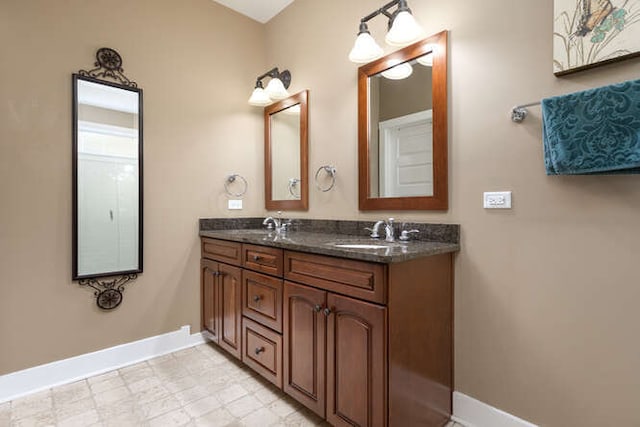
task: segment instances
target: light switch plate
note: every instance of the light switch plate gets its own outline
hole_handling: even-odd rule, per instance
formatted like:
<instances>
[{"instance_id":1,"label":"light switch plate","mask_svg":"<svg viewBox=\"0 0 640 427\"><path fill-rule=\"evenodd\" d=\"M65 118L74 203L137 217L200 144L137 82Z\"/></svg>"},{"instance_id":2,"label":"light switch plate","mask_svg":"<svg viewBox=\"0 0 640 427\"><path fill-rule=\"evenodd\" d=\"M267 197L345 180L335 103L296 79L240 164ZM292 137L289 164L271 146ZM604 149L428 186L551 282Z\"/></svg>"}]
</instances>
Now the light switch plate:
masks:
<instances>
[{"instance_id":1,"label":"light switch plate","mask_svg":"<svg viewBox=\"0 0 640 427\"><path fill-rule=\"evenodd\" d=\"M512 205L511 200L511 191L505 191L501 192L483 192L483 205L485 209L511 209Z\"/></svg>"},{"instance_id":2,"label":"light switch plate","mask_svg":"<svg viewBox=\"0 0 640 427\"><path fill-rule=\"evenodd\" d=\"M242 208L242 200L228 200L228 209L231 210L241 210Z\"/></svg>"}]
</instances>

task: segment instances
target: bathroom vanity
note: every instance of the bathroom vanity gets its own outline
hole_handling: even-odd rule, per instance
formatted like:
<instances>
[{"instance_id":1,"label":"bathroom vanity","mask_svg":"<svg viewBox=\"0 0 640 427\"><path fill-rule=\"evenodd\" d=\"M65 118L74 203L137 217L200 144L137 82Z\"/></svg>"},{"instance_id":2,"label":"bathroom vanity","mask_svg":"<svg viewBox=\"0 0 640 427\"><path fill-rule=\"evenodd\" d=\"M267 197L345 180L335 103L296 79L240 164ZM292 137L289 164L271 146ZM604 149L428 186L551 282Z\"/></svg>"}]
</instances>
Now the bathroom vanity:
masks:
<instances>
[{"instance_id":1,"label":"bathroom vanity","mask_svg":"<svg viewBox=\"0 0 640 427\"><path fill-rule=\"evenodd\" d=\"M205 336L282 390L335 426L442 426L451 416L453 377L453 254L459 250L457 225L425 225L421 238L439 239L391 243L372 239L362 232L364 223L353 221L299 221L298 231L290 231L283 235L259 228L262 219L244 219L237 222L230 220L201 220L201 253L202 325Z\"/></svg>"}]
</instances>

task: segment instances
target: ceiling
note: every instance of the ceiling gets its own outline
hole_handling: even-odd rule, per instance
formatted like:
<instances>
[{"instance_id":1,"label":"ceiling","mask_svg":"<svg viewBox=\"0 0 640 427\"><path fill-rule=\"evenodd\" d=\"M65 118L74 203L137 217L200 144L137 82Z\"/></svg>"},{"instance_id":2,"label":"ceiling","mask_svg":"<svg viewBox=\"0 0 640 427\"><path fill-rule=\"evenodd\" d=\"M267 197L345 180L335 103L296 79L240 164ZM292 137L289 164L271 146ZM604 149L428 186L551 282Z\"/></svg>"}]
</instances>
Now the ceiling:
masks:
<instances>
[{"instance_id":1,"label":"ceiling","mask_svg":"<svg viewBox=\"0 0 640 427\"><path fill-rule=\"evenodd\" d=\"M214 0L215 2L234 10L261 23L266 23L272 18L294 1L295 0Z\"/></svg>"}]
</instances>

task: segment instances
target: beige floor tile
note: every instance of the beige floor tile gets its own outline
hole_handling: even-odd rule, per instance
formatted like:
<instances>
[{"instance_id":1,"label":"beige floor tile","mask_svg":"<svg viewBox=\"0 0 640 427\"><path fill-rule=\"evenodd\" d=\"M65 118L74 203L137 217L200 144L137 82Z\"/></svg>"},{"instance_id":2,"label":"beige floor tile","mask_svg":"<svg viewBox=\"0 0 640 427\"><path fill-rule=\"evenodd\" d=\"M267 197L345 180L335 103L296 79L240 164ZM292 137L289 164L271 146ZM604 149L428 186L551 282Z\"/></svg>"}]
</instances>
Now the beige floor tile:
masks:
<instances>
[{"instance_id":1,"label":"beige floor tile","mask_svg":"<svg viewBox=\"0 0 640 427\"><path fill-rule=\"evenodd\" d=\"M185 349L172 353L175 358L181 358L195 354L197 351L194 347L190 347Z\"/></svg>"},{"instance_id":2,"label":"beige floor tile","mask_svg":"<svg viewBox=\"0 0 640 427\"><path fill-rule=\"evenodd\" d=\"M313 427L320 424L324 421L312 412L305 409L293 413L286 417L284 421L283 425L289 427Z\"/></svg>"},{"instance_id":3,"label":"beige floor tile","mask_svg":"<svg viewBox=\"0 0 640 427\"><path fill-rule=\"evenodd\" d=\"M96 408L93 398L90 397L79 400L63 404L54 404L54 411L57 421L60 422L67 419L87 412Z\"/></svg>"},{"instance_id":4,"label":"beige floor tile","mask_svg":"<svg viewBox=\"0 0 640 427\"><path fill-rule=\"evenodd\" d=\"M140 391L132 396L140 406L150 402L161 399L169 395L170 393L164 386L159 385Z\"/></svg>"},{"instance_id":5,"label":"beige floor tile","mask_svg":"<svg viewBox=\"0 0 640 427\"><path fill-rule=\"evenodd\" d=\"M139 380L139 381L128 384L128 387L131 392L135 394L154 387L161 386L162 382L158 378L154 376L150 376Z\"/></svg>"},{"instance_id":6,"label":"beige floor tile","mask_svg":"<svg viewBox=\"0 0 640 427\"><path fill-rule=\"evenodd\" d=\"M263 404L267 405L273 402L282 397L282 393L276 388L271 386L267 386L256 391L254 394Z\"/></svg>"},{"instance_id":7,"label":"beige floor tile","mask_svg":"<svg viewBox=\"0 0 640 427\"><path fill-rule=\"evenodd\" d=\"M207 397L190 403L184 406L183 408L191 417L196 418L200 417L208 413L221 407L222 405L220 401L216 397L212 396Z\"/></svg>"},{"instance_id":8,"label":"beige floor tile","mask_svg":"<svg viewBox=\"0 0 640 427\"><path fill-rule=\"evenodd\" d=\"M146 421L143 421L141 417L135 413L129 413L127 414L122 414L117 417L107 419L103 419L102 424L105 427L140 427L146 425Z\"/></svg>"},{"instance_id":9,"label":"beige floor tile","mask_svg":"<svg viewBox=\"0 0 640 427\"><path fill-rule=\"evenodd\" d=\"M282 421L280 417L276 414L270 410L266 408L262 408L254 412L253 412L240 420L242 426L251 427L263 427L272 426L277 423L281 423Z\"/></svg>"},{"instance_id":10,"label":"beige floor tile","mask_svg":"<svg viewBox=\"0 0 640 427\"><path fill-rule=\"evenodd\" d=\"M300 409L300 404L299 404L291 399L286 398L282 398L275 401L267 405L267 408L274 412L280 417L285 418Z\"/></svg>"},{"instance_id":11,"label":"beige floor tile","mask_svg":"<svg viewBox=\"0 0 640 427\"><path fill-rule=\"evenodd\" d=\"M203 416L196 418L195 423L197 427L226 427L236 419L224 408L220 408Z\"/></svg>"},{"instance_id":12,"label":"beige floor tile","mask_svg":"<svg viewBox=\"0 0 640 427\"><path fill-rule=\"evenodd\" d=\"M91 392L87 380L83 380L57 387L52 390L54 405L62 405L91 397Z\"/></svg>"},{"instance_id":13,"label":"beige floor tile","mask_svg":"<svg viewBox=\"0 0 640 427\"><path fill-rule=\"evenodd\" d=\"M53 405L51 394L51 390L45 390L47 391L36 393L26 397L21 398L11 402L12 419L21 419L33 416L44 412L48 412L52 411Z\"/></svg>"},{"instance_id":14,"label":"beige floor tile","mask_svg":"<svg viewBox=\"0 0 640 427\"><path fill-rule=\"evenodd\" d=\"M123 379L119 376L114 376L97 383L90 383L90 387L93 394L105 392L111 390L116 389L125 385Z\"/></svg>"},{"instance_id":15,"label":"beige floor tile","mask_svg":"<svg viewBox=\"0 0 640 427\"><path fill-rule=\"evenodd\" d=\"M151 367L147 364L143 365L133 370L125 371L121 370L120 375L127 384L135 383L148 378L153 377L155 373Z\"/></svg>"},{"instance_id":16,"label":"beige floor tile","mask_svg":"<svg viewBox=\"0 0 640 427\"><path fill-rule=\"evenodd\" d=\"M94 409L91 410L66 419L62 421L58 422L57 427L86 427L93 424L99 423L99 416L96 410Z\"/></svg>"},{"instance_id":17,"label":"beige floor tile","mask_svg":"<svg viewBox=\"0 0 640 427\"><path fill-rule=\"evenodd\" d=\"M169 353L164 355L156 357L147 361L147 363L151 366L167 362L167 361L171 361L175 360L173 353Z\"/></svg>"},{"instance_id":18,"label":"beige floor tile","mask_svg":"<svg viewBox=\"0 0 640 427\"><path fill-rule=\"evenodd\" d=\"M120 376L117 370L113 370L115 371L110 371L106 373L91 377L87 379L87 380L90 385L95 384L112 379L112 378Z\"/></svg>"},{"instance_id":19,"label":"beige floor tile","mask_svg":"<svg viewBox=\"0 0 640 427\"><path fill-rule=\"evenodd\" d=\"M142 417L139 406L136 403L134 399L128 399L104 405L97 406L97 410L102 420L107 420L131 417L138 419Z\"/></svg>"},{"instance_id":20,"label":"beige floor tile","mask_svg":"<svg viewBox=\"0 0 640 427\"><path fill-rule=\"evenodd\" d=\"M0 427L2 427L9 426L11 419L10 402L6 402L5 404L0 404Z\"/></svg>"},{"instance_id":21,"label":"beige floor tile","mask_svg":"<svg viewBox=\"0 0 640 427\"><path fill-rule=\"evenodd\" d=\"M45 411L30 415L19 419L13 418L10 423L11 427L33 427L54 426L56 425L55 416L52 410Z\"/></svg>"},{"instance_id":22,"label":"beige floor tile","mask_svg":"<svg viewBox=\"0 0 640 427\"><path fill-rule=\"evenodd\" d=\"M103 392L93 394L94 401L98 407L108 405L125 400L133 398L130 392L125 386L122 386L117 388L108 390Z\"/></svg>"},{"instance_id":23,"label":"beige floor tile","mask_svg":"<svg viewBox=\"0 0 640 427\"><path fill-rule=\"evenodd\" d=\"M145 419L151 419L172 411L181 407L180 402L173 396L170 395L165 397L158 400L153 401L140 406L140 410L142 414Z\"/></svg>"},{"instance_id":24,"label":"beige floor tile","mask_svg":"<svg viewBox=\"0 0 640 427\"><path fill-rule=\"evenodd\" d=\"M244 396L248 394L248 391L238 384L234 384L229 386L214 393L214 396L220 400L223 404L227 404Z\"/></svg>"},{"instance_id":25,"label":"beige floor tile","mask_svg":"<svg viewBox=\"0 0 640 427\"><path fill-rule=\"evenodd\" d=\"M226 408L234 417L239 418L245 417L251 413L263 408L263 404L257 399L251 395L246 395L230 403L225 406Z\"/></svg>"},{"instance_id":26,"label":"beige floor tile","mask_svg":"<svg viewBox=\"0 0 640 427\"><path fill-rule=\"evenodd\" d=\"M174 395L178 400L183 405L196 401L209 396L210 395L209 391L205 388L200 386L196 386L191 388L174 393Z\"/></svg>"},{"instance_id":27,"label":"beige floor tile","mask_svg":"<svg viewBox=\"0 0 640 427\"><path fill-rule=\"evenodd\" d=\"M175 393L198 386L199 386L199 382L192 376L189 375L184 377L175 379L171 379L163 381L163 386L168 390L173 393Z\"/></svg>"},{"instance_id":28,"label":"beige floor tile","mask_svg":"<svg viewBox=\"0 0 640 427\"><path fill-rule=\"evenodd\" d=\"M176 427L183 426L187 424L191 421L191 417L182 409L178 409L157 417L149 420L149 427Z\"/></svg>"},{"instance_id":29,"label":"beige floor tile","mask_svg":"<svg viewBox=\"0 0 640 427\"><path fill-rule=\"evenodd\" d=\"M249 392L252 393L260 389L267 387L269 383L265 380L260 377L249 377L239 381L239 384Z\"/></svg>"}]
</instances>

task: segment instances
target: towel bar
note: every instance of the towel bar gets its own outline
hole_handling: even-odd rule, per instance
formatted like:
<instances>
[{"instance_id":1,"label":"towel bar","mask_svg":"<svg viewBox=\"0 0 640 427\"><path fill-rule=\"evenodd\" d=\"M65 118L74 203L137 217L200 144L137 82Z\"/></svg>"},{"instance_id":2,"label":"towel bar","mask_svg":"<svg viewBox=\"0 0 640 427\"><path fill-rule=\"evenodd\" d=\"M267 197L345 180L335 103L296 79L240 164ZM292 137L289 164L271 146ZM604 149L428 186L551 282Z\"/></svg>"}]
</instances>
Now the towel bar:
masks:
<instances>
[{"instance_id":1,"label":"towel bar","mask_svg":"<svg viewBox=\"0 0 640 427\"><path fill-rule=\"evenodd\" d=\"M534 102L526 104L520 105L515 106L511 111L511 118L513 122L520 123L525 119L528 113L527 107L536 106L542 104L539 100L538 102Z\"/></svg>"}]
</instances>

